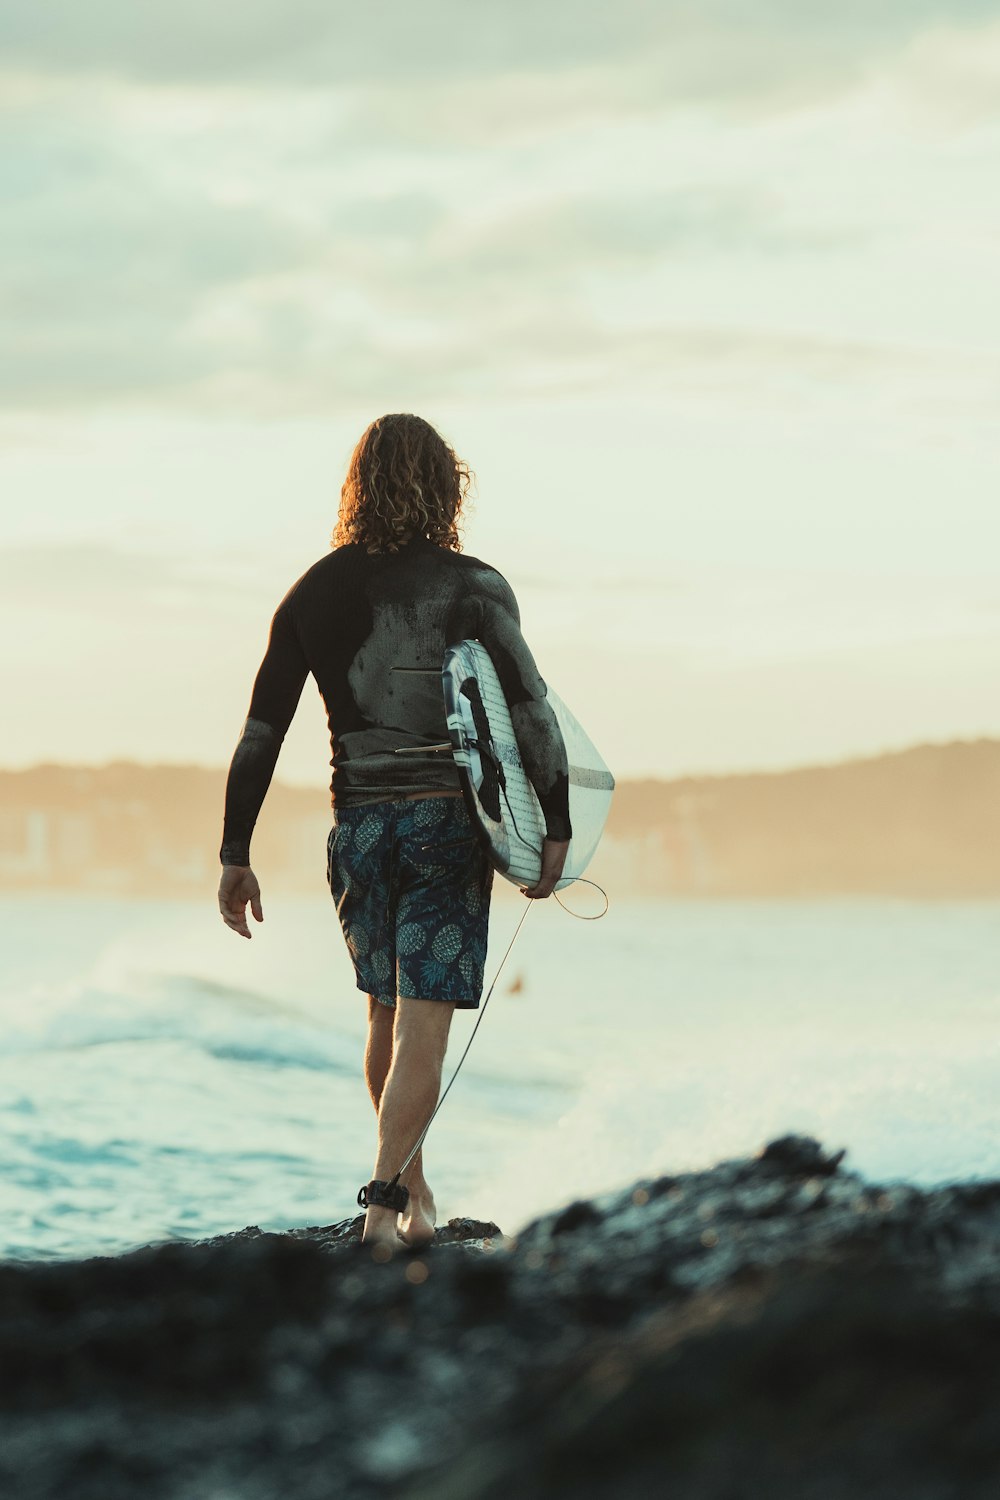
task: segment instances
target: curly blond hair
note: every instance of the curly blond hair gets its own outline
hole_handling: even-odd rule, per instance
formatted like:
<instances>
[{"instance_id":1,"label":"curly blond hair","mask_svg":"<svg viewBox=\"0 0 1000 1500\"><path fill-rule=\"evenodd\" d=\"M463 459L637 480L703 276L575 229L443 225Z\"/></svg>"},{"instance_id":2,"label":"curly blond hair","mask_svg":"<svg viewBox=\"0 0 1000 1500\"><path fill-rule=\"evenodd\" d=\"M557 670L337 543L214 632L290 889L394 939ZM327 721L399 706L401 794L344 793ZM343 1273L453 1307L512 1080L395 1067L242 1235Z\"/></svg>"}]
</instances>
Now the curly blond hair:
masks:
<instances>
[{"instance_id":1,"label":"curly blond hair","mask_svg":"<svg viewBox=\"0 0 1000 1500\"><path fill-rule=\"evenodd\" d=\"M418 535L457 553L462 548L457 525L475 474L428 422L412 414L386 414L371 423L355 447L341 491L341 506L331 540L333 548L354 543L364 544L369 553L394 552Z\"/></svg>"}]
</instances>

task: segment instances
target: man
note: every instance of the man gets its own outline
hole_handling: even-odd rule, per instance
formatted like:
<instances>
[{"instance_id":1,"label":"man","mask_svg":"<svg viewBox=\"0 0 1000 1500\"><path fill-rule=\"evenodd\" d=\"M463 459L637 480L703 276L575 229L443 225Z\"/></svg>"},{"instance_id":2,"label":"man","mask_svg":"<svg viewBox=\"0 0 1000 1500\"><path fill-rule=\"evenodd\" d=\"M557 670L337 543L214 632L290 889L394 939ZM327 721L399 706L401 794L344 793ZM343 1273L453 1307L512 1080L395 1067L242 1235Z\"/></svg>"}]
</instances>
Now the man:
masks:
<instances>
[{"instance_id":1,"label":"man","mask_svg":"<svg viewBox=\"0 0 1000 1500\"><path fill-rule=\"evenodd\" d=\"M430 425L414 415L394 414L371 423L354 450L343 489L333 548L295 583L277 609L227 783L219 906L227 926L249 939L246 906L263 921L259 884L250 865L250 838L307 675L314 675L325 705L331 734L333 825L328 844L328 879L361 991L368 993L369 1032L365 1060L366 1082L378 1116L378 1146L372 1178L358 1199L367 1205L363 1239L388 1245L427 1243L434 1236L435 1206L419 1152L396 1186L393 1181L435 1107L454 1008L477 1009L482 995L492 869L474 833L453 759L439 748L448 738L440 676L445 648L461 639L478 638L490 652L506 694L523 761L545 815L541 878L524 895L547 898L561 876L570 835L566 749L541 678L520 631L517 603L506 581L483 561L461 555L457 523L471 478L468 468Z\"/></svg>"}]
</instances>

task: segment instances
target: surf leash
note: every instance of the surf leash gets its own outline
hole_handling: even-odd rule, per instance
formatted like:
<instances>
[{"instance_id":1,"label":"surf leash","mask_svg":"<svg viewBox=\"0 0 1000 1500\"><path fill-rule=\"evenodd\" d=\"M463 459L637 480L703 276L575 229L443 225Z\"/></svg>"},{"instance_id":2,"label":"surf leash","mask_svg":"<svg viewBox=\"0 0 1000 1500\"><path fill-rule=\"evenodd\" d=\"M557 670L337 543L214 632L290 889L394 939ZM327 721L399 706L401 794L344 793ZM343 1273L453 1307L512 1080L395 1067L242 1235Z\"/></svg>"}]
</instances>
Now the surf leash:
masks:
<instances>
[{"instance_id":1,"label":"surf leash","mask_svg":"<svg viewBox=\"0 0 1000 1500\"><path fill-rule=\"evenodd\" d=\"M533 898L529 898L489 987L478 1016L461 1056L448 1083L409 1154L393 1177L386 1182L371 1182L362 1188L358 1195L358 1206L365 1208L370 1204L404 1210L408 1200L408 1191L399 1181L422 1147L432 1124L455 1082L468 1054L485 1014L489 1001L533 902ZM590 917L574 911L559 899L558 890L552 891L559 905L575 919L589 921L598 920L606 915L610 905L608 895L599 884L583 877L575 877L569 884L588 884L599 890L605 901L604 910Z\"/></svg>"}]
</instances>

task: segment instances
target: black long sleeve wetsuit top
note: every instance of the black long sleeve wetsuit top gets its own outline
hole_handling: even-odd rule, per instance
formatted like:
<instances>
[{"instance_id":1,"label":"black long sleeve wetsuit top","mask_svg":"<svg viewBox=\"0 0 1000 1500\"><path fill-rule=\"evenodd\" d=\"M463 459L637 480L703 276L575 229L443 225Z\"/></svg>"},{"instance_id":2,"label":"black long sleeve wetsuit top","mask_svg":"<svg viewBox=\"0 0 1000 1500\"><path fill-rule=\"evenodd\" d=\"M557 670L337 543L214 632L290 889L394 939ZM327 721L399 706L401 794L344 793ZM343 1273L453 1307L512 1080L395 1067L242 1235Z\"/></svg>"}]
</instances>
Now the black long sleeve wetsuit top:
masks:
<instances>
[{"instance_id":1,"label":"black long sleeve wetsuit top","mask_svg":"<svg viewBox=\"0 0 1000 1500\"><path fill-rule=\"evenodd\" d=\"M292 586L274 614L267 650L255 681L248 717L232 760L227 785L221 862L248 866L251 835L308 673L313 673L326 708L331 738L332 802L345 806L405 792L459 789L459 773L450 755L419 750L449 740L440 675L445 647L467 638L479 639L490 653L504 689L525 768L541 804L549 838L570 838L566 748L539 672L521 633L518 605L506 579L487 564L416 537L394 554L370 555L360 543L337 548L319 560Z\"/></svg>"}]
</instances>

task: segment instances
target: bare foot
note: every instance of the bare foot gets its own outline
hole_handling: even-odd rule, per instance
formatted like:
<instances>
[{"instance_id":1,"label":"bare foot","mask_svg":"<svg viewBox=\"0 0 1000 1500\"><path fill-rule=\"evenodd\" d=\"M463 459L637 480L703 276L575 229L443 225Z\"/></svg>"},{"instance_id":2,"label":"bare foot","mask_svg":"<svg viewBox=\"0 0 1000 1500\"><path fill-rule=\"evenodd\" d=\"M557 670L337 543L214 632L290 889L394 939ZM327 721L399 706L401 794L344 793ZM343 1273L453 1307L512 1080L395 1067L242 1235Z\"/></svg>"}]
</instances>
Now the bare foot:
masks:
<instances>
[{"instance_id":1,"label":"bare foot","mask_svg":"<svg viewBox=\"0 0 1000 1500\"><path fill-rule=\"evenodd\" d=\"M398 1214L396 1210L380 1206L371 1205L367 1209L361 1241L370 1247L381 1245L397 1251L400 1247L400 1238L397 1228Z\"/></svg>"},{"instance_id":2,"label":"bare foot","mask_svg":"<svg viewBox=\"0 0 1000 1500\"><path fill-rule=\"evenodd\" d=\"M399 1236L407 1245L415 1247L432 1243L435 1234L436 1210L433 1195L427 1186L415 1192L411 1190L407 1209L400 1217Z\"/></svg>"}]
</instances>

